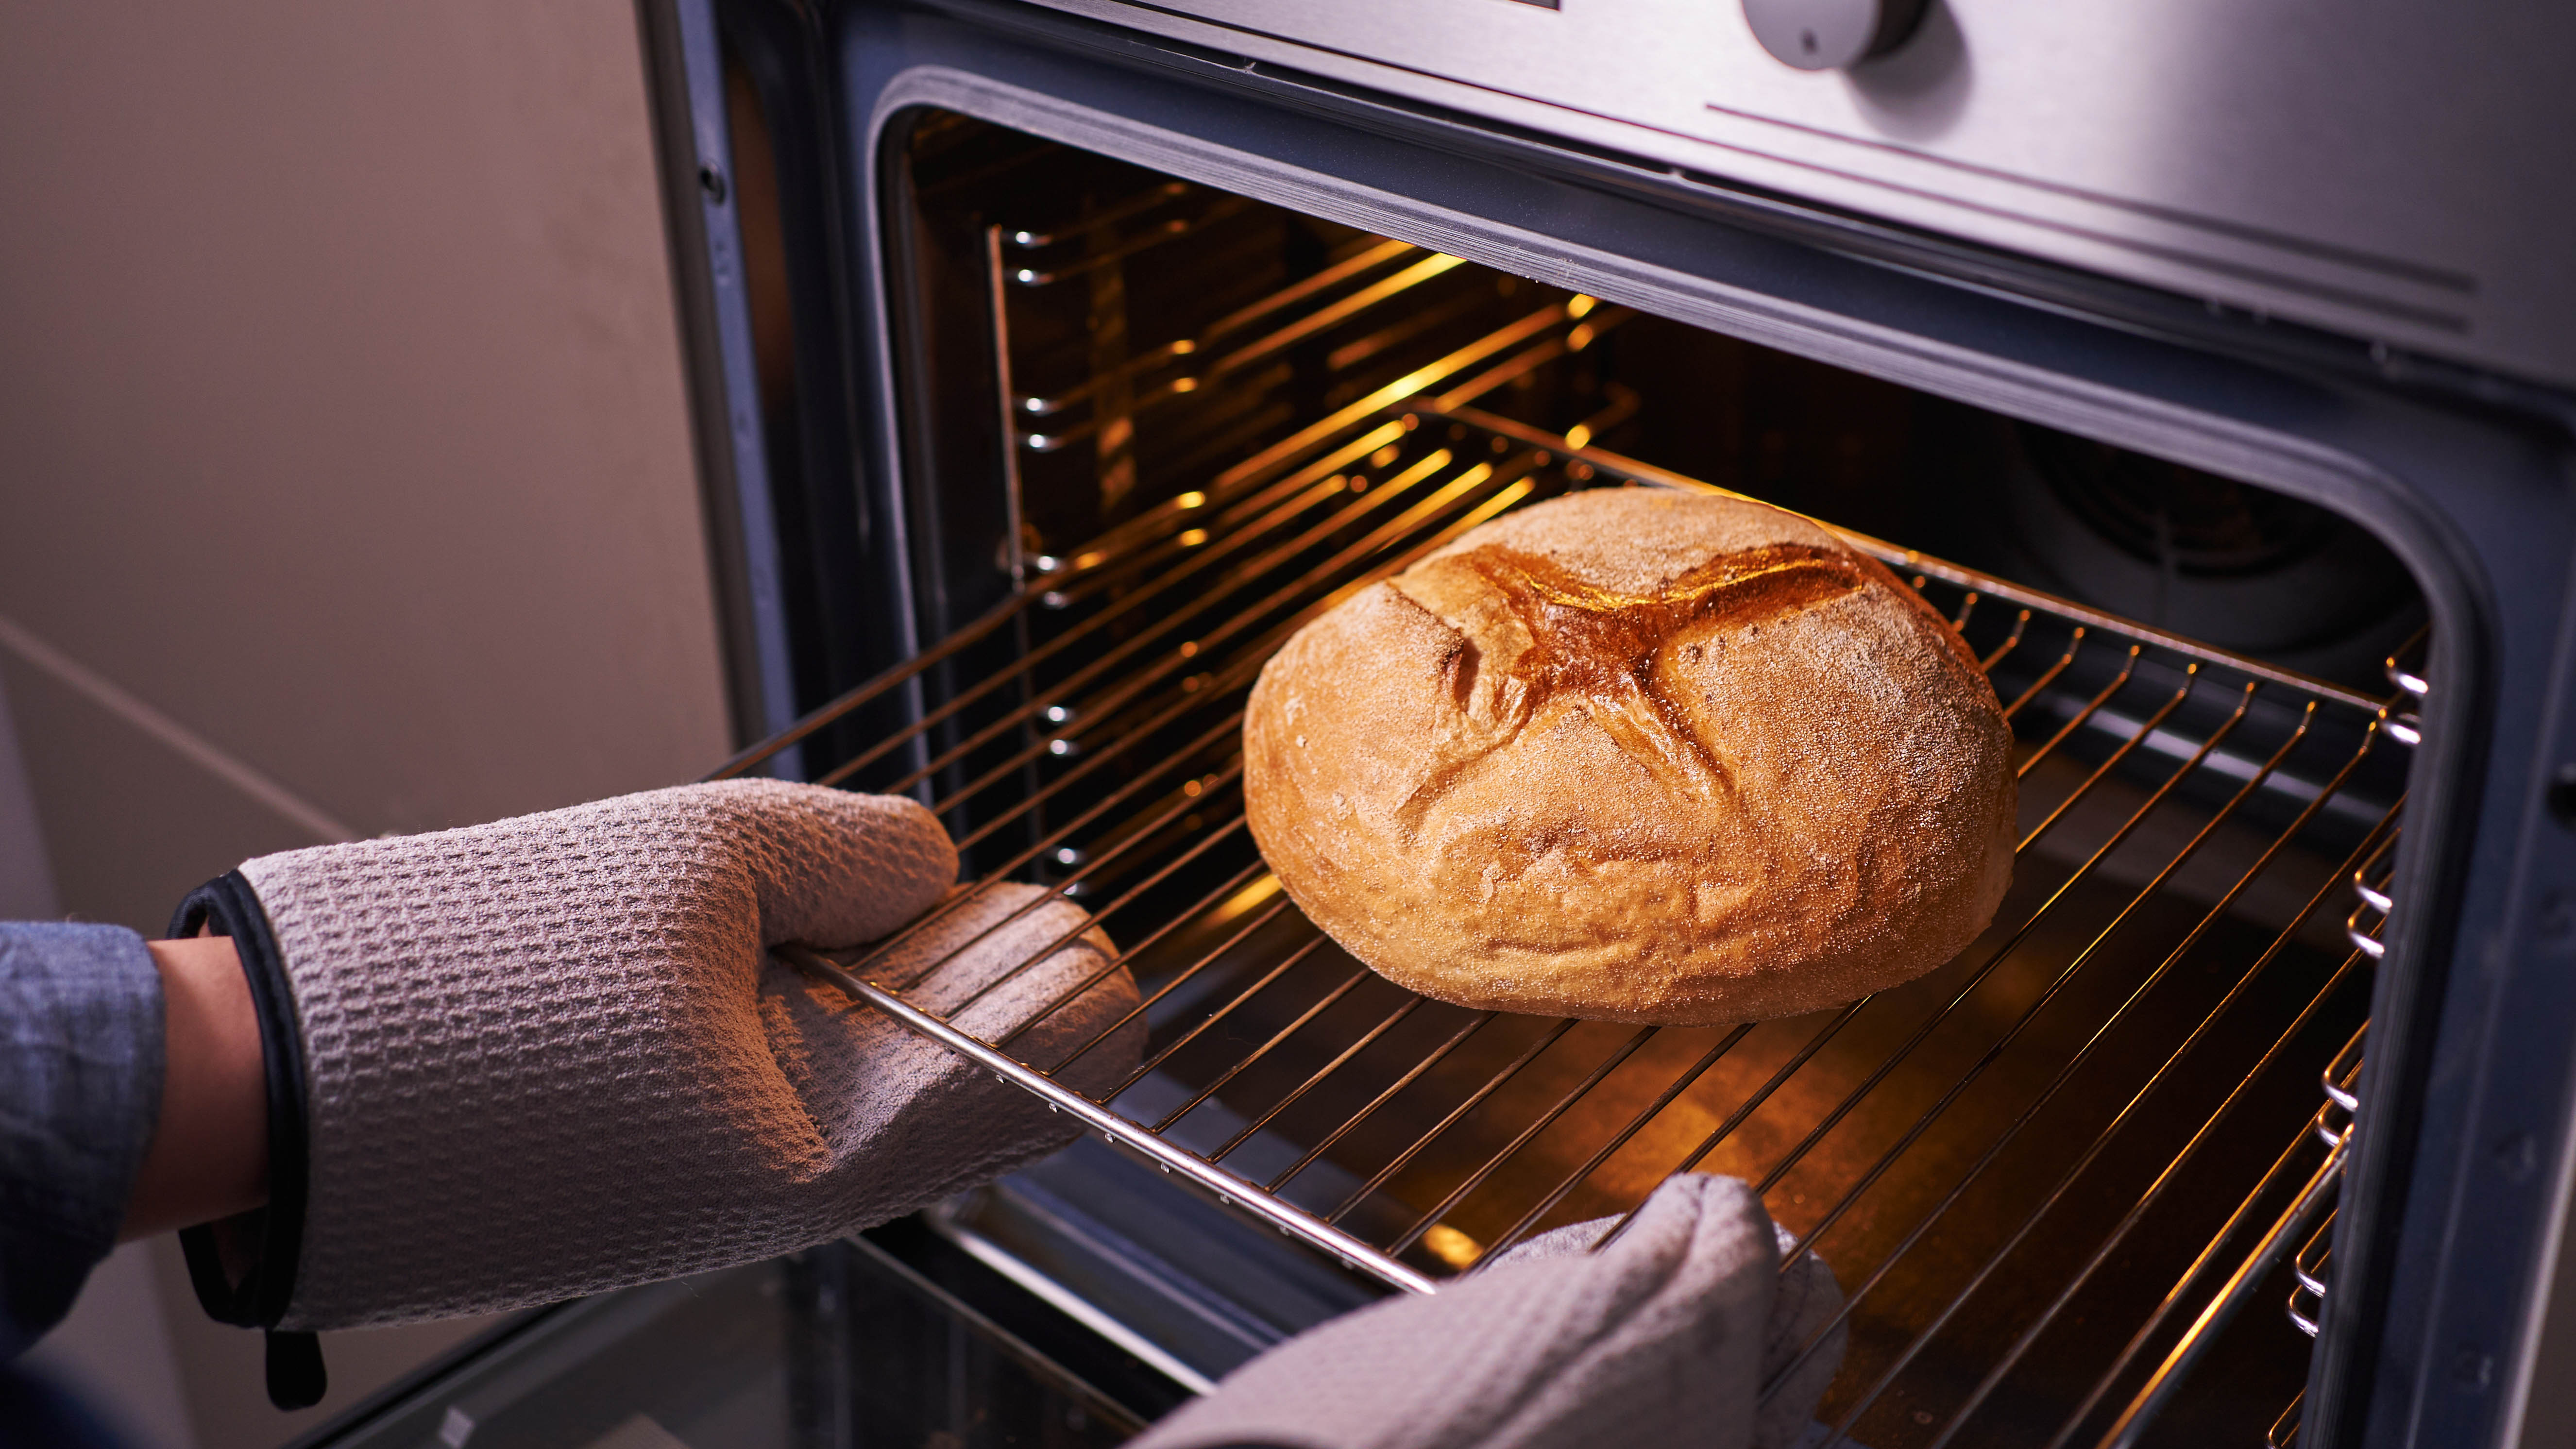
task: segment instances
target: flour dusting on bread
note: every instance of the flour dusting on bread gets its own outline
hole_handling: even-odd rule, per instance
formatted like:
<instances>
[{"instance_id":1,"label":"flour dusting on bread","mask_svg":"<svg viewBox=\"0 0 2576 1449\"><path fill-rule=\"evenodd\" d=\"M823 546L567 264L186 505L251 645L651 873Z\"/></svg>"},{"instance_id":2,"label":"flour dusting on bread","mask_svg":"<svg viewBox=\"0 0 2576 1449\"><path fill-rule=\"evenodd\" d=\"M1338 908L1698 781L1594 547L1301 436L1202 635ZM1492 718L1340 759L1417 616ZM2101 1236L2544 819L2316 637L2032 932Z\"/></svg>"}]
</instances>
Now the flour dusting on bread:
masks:
<instances>
[{"instance_id":1,"label":"flour dusting on bread","mask_svg":"<svg viewBox=\"0 0 2576 1449\"><path fill-rule=\"evenodd\" d=\"M1706 1025L1797 1014L1901 982L1946 961L1985 928L2010 881L2015 797L2010 735L1990 686L1955 630L1884 569L1809 520L1744 499L1657 489L1599 489L1536 505L1476 529L1302 629L1263 669L1245 723L1250 828L1292 899L1344 947L1398 984L1460 1005L1642 1022Z\"/></svg>"}]
</instances>

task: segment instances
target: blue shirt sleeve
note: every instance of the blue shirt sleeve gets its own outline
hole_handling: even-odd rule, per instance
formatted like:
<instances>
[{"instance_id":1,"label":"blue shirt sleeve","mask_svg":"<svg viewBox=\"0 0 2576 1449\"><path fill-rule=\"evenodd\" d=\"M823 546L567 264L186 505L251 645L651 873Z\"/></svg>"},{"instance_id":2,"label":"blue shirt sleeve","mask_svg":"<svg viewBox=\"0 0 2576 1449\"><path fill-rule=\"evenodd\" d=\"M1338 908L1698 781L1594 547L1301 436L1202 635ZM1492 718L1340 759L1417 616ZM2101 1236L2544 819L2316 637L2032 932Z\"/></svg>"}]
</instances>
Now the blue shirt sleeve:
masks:
<instances>
[{"instance_id":1,"label":"blue shirt sleeve","mask_svg":"<svg viewBox=\"0 0 2576 1449\"><path fill-rule=\"evenodd\" d=\"M127 929L103 925L0 923L0 1207L0 1361L15 1357L62 1318L92 1268L111 1250L157 1118L165 1073L162 981L141 936Z\"/></svg>"}]
</instances>

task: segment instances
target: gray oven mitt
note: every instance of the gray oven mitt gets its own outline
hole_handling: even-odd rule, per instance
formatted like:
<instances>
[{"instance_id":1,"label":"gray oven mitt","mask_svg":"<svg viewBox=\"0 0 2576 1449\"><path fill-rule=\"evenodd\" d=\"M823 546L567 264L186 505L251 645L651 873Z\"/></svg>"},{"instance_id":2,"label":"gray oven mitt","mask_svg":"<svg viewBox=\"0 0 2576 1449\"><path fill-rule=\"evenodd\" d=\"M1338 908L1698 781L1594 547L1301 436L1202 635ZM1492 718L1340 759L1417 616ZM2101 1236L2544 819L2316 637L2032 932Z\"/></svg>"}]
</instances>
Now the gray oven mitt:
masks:
<instances>
[{"instance_id":1,"label":"gray oven mitt","mask_svg":"<svg viewBox=\"0 0 2576 1449\"><path fill-rule=\"evenodd\" d=\"M1644 1449L1787 1449L1799 1439L1842 1354L1841 1326L1757 1412L1759 1394L1842 1305L1831 1272L1810 1254L1782 1279L1780 1238L1757 1196L1735 1179L1683 1173L1660 1184L1629 1231L1598 1254L1587 1251L1612 1220L1577 1225L1532 1239L1476 1275L1431 1295L1392 1298L1326 1323L1265 1353L1135 1441L1129 1449L1218 1449L1222 1446L1276 1446L1280 1449Z\"/></svg>"},{"instance_id":2,"label":"gray oven mitt","mask_svg":"<svg viewBox=\"0 0 2576 1449\"><path fill-rule=\"evenodd\" d=\"M272 1203L260 1215L187 1235L192 1277L217 1318L291 1330L372 1325L536 1304L779 1254L886 1220L1044 1155L1076 1135L1073 1120L770 957L766 947L791 940L838 948L882 938L949 895L959 859L936 818L913 801L750 779L669 789L459 830L259 857L192 896L180 926L206 920L235 937L265 1016L271 1050ZM1045 892L1000 885L969 896L866 971L941 1009L1086 927L1087 914L1058 897L1006 923ZM998 1033L1109 963L1110 943L1093 927L963 1014L966 1029ZM1135 1006L1133 979L1120 967L1017 1044L1043 1065ZM1138 1026L1067 1074L1077 1087L1112 1084L1136 1063Z\"/></svg>"}]
</instances>

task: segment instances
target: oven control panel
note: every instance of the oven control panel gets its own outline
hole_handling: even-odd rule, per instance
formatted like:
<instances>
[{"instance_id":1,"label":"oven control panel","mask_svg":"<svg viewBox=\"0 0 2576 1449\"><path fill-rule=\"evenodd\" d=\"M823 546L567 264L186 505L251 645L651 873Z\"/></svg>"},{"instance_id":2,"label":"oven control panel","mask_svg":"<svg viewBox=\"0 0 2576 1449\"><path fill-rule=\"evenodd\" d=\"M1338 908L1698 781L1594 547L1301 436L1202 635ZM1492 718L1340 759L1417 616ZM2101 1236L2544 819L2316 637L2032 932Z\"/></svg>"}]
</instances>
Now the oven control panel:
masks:
<instances>
[{"instance_id":1,"label":"oven control panel","mask_svg":"<svg viewBox=\"0 0 2576 1449\"><path fill-rule=\"evenodd\" d=\"M2576 211L2576 88L2564 84L2564 58L2576 54L2576 6L2455 7L2419 0L2336 8L2330 22L2297 0L1648 0L1163 0L1152 8L1106 0L1036 0L1064 10L1684 168L2415 352L2447 357L2562 386L2576 385L2576 269L2564 263Z\"/></svg>"}]
</instances>

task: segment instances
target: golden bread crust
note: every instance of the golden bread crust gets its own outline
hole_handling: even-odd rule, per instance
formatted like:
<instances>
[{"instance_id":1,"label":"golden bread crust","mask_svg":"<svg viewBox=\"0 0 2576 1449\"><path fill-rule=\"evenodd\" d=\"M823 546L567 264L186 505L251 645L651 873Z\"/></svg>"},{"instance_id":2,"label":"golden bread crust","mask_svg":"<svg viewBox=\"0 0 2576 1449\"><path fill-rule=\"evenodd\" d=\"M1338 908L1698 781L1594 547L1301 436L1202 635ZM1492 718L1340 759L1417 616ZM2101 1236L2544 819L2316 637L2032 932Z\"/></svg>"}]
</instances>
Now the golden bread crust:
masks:
<instances>
[{"instance_id":1,"label":"golden bread crust","mask_svg":"<svg viewBox=\"0 0 2576 1449\"><path fill-rule=\"evenodd\" d=\"M2009 727L1966 644L1914 591L1810 521L1745 499L1633 488L1578 493L1506 515L1347 601L1297 634L1262 670L1245 719L1247 812L1254 836L1291 898L1337 942L1400 986L1465 1006L1647 1023L1716 1024L1800 1014L1903 982L1948 960L1984 930L2010 881L2016 800Z\"/></svg>"}]
</instances>

